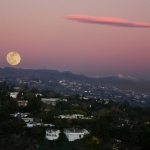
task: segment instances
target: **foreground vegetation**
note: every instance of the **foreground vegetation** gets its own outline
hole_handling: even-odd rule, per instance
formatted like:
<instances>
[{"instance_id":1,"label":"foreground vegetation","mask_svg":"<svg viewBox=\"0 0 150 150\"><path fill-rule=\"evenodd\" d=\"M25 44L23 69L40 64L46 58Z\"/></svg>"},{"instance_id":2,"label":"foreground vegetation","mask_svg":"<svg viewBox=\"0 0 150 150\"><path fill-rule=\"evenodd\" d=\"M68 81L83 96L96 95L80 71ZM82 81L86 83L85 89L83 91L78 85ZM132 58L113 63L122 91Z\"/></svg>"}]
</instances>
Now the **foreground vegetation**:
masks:
<instances>
[{"instance_id":1,"label":"foreground vegetation","mask_svg":"<svg viewBox=\"0 0 150 150\"><path fill-rule=\"evenodd\" d=\"M0 150L13 150L15 149L22 150L76 150L92 149L99 150L110 150L114 148L122 150L127 149L136 150L134 149L144 150L149 149L150 145L150 107L133 107L126 101L122 104L114 103L111 99L107 105L102 101L91 99L86 100L80 99L79 95L67 96L68 102L58 102L56 106L54 107L50 105L42 104L40 96L36 97L34 94L39 91L35 89L29 89L26 85L20 90L17 99L14 99L9 96L8 92L13 90L13 85L2 83L0 86ZM62 132L58 140L52 141L47 141L45 138L45 133L46 127L41 126L41 127L26 128L24 123L21 119L17 118L10 118L10 114L14 113L16 112L29 112L31 117L36 117L41 118L43 122L48 123L55 124L55 128L58 128L62 131L64 127L75 127L88 129L90 131L90 135L85 136L83 139L70 142L69 143L63 132ZM93 116L93 119L67 119L53 118L61 114L75 114L73 113L82 114L88 116ZM44 97L54 97L67 98L62 95L53 91L46 90L41 92ZM27 107L18 107L17 100L22 98L28 100L28 104ZM44 111L45 108L49 109L49 111Z\"/></svg>"}]
</instances>

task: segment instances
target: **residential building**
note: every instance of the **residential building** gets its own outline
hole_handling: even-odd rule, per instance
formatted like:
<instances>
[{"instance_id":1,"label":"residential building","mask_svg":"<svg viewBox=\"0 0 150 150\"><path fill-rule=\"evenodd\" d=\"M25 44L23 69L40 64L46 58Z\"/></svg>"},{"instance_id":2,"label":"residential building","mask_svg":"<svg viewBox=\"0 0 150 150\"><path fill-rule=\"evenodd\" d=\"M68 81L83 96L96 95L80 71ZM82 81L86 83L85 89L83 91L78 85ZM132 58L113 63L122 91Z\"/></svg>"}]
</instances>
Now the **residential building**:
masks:
<instances>
[{"instance_id":1,"label":"residential building","mask_svg":"<svg viewBox=\"0 0 150 150\"><path fill-rule=\"evenodd\" d=\"M41 98L41 100L43 103L50 104L53 106L56 106L56 104L58 101L67 102L67 99L53 98Z\"/></svg>"},{"instance_id":2,"label":"residential building","mask_svg":"<svg viewBox=\"0 0 150 150\"><path fill-rule=\"evenodd\" d=\"M13 99L17 98L18 92L10 92L10 97L15 98Z\"/></svg>"},{"instance_id":3,"label":"residential building","mask_svg":"<svg viewBox=\"0 0 150 150\"><path fill-rule=\"evenodd\" d=\"M84 115L78 114L73 114L71 115L67 114L65 115L59 115L59 118L64 119L62 118L69 119L84 119Z\"/></svg>"},{"instance_id":4,"label":"residential building","mask_svg":"<svg viewBox=\"0 0 150 150\"><path fill-rule=\"evenodd\" d=\"M28 102L27 100L18 100L17 103L18 101L18 106L27 106Z\"/></svg>"},{"instance_id":5,"label":"residential building","mask_svg":"<svg viewBox=\"0 0 150 150\"><path fill-rule=\"evenodd\" d=\"M40 93L36 93L35 96L38 97L38 96L42 97L43 95Z\"/></svg>"},{"instance_id":6,"label":"residential building","mask_svg":"<svg viewBox=\"0 0 150 150\"><path fill-rule=\"evenodd\" d=\"M25 121L23 122L27 122L25 123L29 122L33 122L34 120L34 118L23 118L21 119Z\"/></svg>"},{"instance_id":7,"label":"residential building","mask_svg":"<svg viewBox=\"0 0 150 150\"><path fill-rule=\"evenodd\" d=\"M65 130L64 128L64 133L66 136L69 142L72 141L79 139L82 139L83 138L85 134L89 134L89 132L85 129L71 128L66 128Z\"/></svg>"},{"instance_id":8,"label":"residential building","mask_svg":"<svg viewBox=\"0 0 150 150\"><path fill-rule=\"evenodd\" d=\"M68 119L90 119L94 116L84 117L84 115L79 114L75 114L69 115L71 114L65 114L67 115L63 115L55 116L55 118Z\"/></svg>"},{"instance_id":9,"label":"residential building","mask_svg":"<svg viewBox=\"0 0 150 150\"><path fill-rule=\"evenodd\" d=\"M60 130L56 129L49 129L49 127L46 131L46 136L45 136L47 140L55 140L59 138L59 136Z\"/></svg>"}]
</instances>

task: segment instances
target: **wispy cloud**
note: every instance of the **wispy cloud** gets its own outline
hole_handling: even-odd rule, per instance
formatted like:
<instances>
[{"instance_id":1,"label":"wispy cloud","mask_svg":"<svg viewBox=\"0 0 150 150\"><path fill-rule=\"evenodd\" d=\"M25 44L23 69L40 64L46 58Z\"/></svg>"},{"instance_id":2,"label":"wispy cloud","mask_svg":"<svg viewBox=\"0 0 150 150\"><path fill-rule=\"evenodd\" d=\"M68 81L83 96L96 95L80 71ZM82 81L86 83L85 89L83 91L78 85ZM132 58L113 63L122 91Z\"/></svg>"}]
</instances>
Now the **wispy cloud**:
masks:
<instances>
[{"instance_id":1,"label":"wispy cloud","mask_svg":"<svg viewBox=\"0 0 150 150\"><path fill-rule=\"evenodd\" d=\"M134 22L118 18L102 17L89 16L81 15L71 15L63 17L64 19L77 21L83 23L99 24L106 25L114 26L119 27L144 27L142 28L150 27L150 23L136 22Z\"/></svg>"}]
</instances>

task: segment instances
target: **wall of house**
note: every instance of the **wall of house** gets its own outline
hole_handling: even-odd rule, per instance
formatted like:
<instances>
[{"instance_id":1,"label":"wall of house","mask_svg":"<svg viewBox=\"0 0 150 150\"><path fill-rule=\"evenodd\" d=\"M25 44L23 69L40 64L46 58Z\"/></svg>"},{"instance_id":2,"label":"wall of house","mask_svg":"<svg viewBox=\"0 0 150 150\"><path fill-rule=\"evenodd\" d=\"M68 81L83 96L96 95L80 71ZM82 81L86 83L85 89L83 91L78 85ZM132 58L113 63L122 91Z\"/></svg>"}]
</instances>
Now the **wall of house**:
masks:
<instances>
[{"instance_id":1,"label":"wall of house","mask_svg":"<svg viewBox=\"0 0 150 150\"><path fill-rule=\"evenodd\" d=\"M13 99L17 98L18 92L11 92L10 95L10 97L15 98Z\"/></svg>"},{"instance_id":2,"label":"wall of house","mask_svg":"<svg viewBox=\"0 0 150 150\"><path fill-rule=\"evenodd\" d=\"M69 141L73 141L78 139L82 139L84 137L84 133L65 133L68 140Z\"/></svg>"},{"instance_id":3,"label":"wall of house","mask_svg":"<svg viewBox=\"0 0 150 150\"><path fill-rule=\"evenodd\" d=\"M34 118L22 118L22 120L24 120L26 122L33 122Z\"/></svg>"},{"instance_id":4,"label":"wall of house","mask_svg":"<svg viewBox=\"0 0 150 150\"><path fill-rule=\"evenodd\" d=\"M58 139L59 135L53 136L46 135L46 138L49 140L54 140Z\"/></svg>"},{"instance_id":5,"label":"wall of house","mask_svg":"<svg viewBox=\"0 0 150 150\"><path fill-rule=\"evenodd\" d=\"M60 130L55 131L57 132L52 132L46 131L46 138L49 140L54 140L58 139L60 131Z\"/></svg>"}]
</instances>

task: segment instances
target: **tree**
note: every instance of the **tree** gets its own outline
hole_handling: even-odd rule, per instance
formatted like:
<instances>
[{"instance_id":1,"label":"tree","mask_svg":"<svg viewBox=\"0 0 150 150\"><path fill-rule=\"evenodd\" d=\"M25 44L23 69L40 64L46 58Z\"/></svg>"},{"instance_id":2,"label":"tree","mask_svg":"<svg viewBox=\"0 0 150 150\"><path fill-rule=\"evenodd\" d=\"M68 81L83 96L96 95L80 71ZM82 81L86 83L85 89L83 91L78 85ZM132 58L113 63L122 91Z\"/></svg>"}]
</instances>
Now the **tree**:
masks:
<instances>
[{"instance_id":1,"label":"tree","mask_svg":"<svg viewBox=\"0 0 150 150\"><path fill-rule=\"evenodd\" d=\"M33 113L36 114L39 112L40 112L42 105L42 101L33 95L32 94L28 94L27 96L28 100L28 106L27 104L28 111Z\"/></svg>"},{"instance_id":2,"label":"tree","mask_svg":"<svg viewBox=\"0 0 150 150\"><path fill-rule=\"evenodd\" d=\"M96 137L91 135L92 134L89 134L84 136L84 141L85 145L89 148L95 148L99 146L101 142L100 143L101 140L100 139Z\"/></svg>"},{"instance_id":3,"label":"tree","mask_svg":"<svg viewBox=\"0 0 150 150\"><path fill-rule=\"evenodd\" d=\"M128 108L130 105L131 104L127 101L124 101L123 104L124 108Z\"/></svg>"},{"instance_id":4,"label":"tree","mask_svg":"<svg viewBox=\"0 0 150 150\"><path fill-rule=\"evenodd\" d=\"M72 124L72 120L71 119L67 119L66 121L67 125L71 125Z\"/></svg>"}]
</instances>

